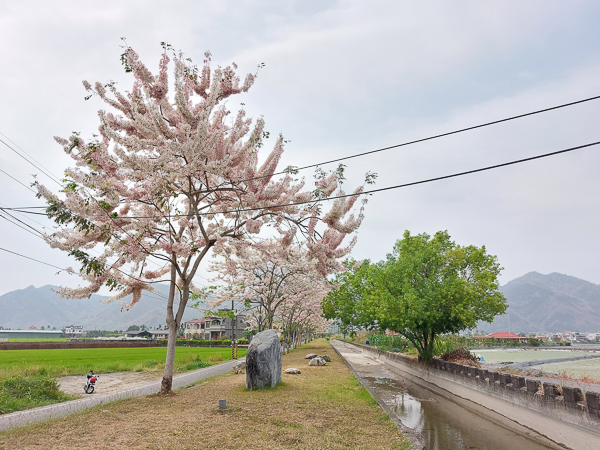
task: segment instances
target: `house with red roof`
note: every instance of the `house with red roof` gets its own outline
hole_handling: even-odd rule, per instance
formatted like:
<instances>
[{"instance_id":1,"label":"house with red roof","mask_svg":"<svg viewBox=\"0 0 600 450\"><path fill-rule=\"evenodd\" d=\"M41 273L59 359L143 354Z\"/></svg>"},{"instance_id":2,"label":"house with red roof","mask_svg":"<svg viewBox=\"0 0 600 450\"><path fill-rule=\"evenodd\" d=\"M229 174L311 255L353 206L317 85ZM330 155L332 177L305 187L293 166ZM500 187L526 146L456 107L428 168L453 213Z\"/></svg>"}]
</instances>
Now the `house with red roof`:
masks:
<instances>
[{"instance_id":1,"label":"house with red roof","mask_svg":"<svg viewBox=\"0 0 600 450\"><path fill-rule=\"evenodd\" d=\"M516 342L527 342L528 337L524 336L520 336L509 332L499 332L495 333L489 334L485 336L475 336L475 338L480 339L491 339L497 342L504 340L513 340Z\"/></svg>"}]
</instances>

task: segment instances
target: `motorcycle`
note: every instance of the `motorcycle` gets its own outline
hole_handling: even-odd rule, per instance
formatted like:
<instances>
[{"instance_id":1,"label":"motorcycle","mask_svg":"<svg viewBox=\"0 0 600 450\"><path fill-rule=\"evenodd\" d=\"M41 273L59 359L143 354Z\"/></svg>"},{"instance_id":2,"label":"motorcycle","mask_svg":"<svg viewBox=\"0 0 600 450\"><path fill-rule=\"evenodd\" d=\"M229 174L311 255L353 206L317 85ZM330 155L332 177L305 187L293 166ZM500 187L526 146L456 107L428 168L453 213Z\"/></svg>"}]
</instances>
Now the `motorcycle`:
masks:
<instances>
[{"instance_id":1,"label":"motorcycle","mask_svg":"<svg viewBox=\"0 0 600 450\"><path fill-rule=\"evenodd\" d=\"M92 394L94 391L95 387L95 383L97 379L99 376L92 373L90 377L88 374L88 378L87 381L84 385L84 392L88 394Z\"/></svg>"}]
</instances>

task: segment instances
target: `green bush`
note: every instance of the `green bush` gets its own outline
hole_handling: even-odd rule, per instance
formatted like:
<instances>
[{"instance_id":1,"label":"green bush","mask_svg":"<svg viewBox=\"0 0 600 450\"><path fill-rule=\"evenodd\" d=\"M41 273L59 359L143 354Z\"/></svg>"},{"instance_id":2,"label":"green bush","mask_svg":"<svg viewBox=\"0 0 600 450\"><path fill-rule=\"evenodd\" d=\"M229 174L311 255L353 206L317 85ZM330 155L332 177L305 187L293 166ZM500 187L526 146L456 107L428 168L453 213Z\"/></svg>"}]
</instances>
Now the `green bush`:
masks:
<instances>
[{"instance_id":1,"label":"green bush","mask_svg":"<svg viewBox=\"0 0 600 450\"><path fill-rule=\"evenodd\" d=\"M193 346L191 347L200 346L217 346L221 345L230 346L232 341L228 339L218 340L191 340L181 339L176 341L176 346ZM157 340L157 344L158 343L162 345L167 345L168 340Z\"/></svg>"},{"instance_id":2,"label":"green bush","mask_svg":"<svg viewBox=\"0 0 600 450\"><path fill-rule=\"evenodd\" d=\"M55 379L47 375L36 376L32 377L26 377L19 375L15 375L0 381L0 414L7 414L13 412L70 400L72 398L60 390L58 383Z\"/></svg>"},{"instance_id":3,"label":"green bush","mask_svg":"<svg viewBox=\"0 0 600 450\"><path fill-rule=\"evenodd\" d=\"M371 334L368 336L369 344L376 347L381 350L385 351L389 351L393 348L399 349L403 349L407 348L411 345L408 340L402 337L397 335L377 334Z\"/></svg>"}]
</instances>

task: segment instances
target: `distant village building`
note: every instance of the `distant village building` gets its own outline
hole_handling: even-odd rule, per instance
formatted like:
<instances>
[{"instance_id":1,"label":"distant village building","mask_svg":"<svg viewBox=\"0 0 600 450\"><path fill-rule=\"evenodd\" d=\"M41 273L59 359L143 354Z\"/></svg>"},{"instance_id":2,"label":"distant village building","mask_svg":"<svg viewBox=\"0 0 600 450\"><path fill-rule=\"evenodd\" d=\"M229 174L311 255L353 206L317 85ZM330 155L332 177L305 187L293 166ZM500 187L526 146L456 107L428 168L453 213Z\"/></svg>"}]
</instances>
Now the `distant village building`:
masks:
<instances>
[{"instance_id":1,"label":"distant village building","mask_svg":"<svg viewBox=\"0 0 600 450\"><path fill-rule=\"evenodd\" d=\"M169 330L152 330L150 331L152 339L158 340L159 339L168 339Z\"/></svg>"},{"instance_id":2,"label":"distant village building","mask_svg":"<svg viewBox=\"0 0 600 450\"><path fill-rule=\"evenodd\" d=\"M232 318L211 315L204 318L195 319L184 323L184 338L191 339L195 336L202 340L212 340L233 339L232 328ZM239 339L244 337L243 331L250 327L245 314L238 314L235 319L235 339Z\"/></svg>"},{"instance_id":3,"label":"distant village building","mask_svg":"<svg viewBox=\"0 0 600 450\"><path fill-rule=\"evenodd\" d=\"M500 342L506 340L511 340L517 342L526 342L530 338L521 336L508 332L496 332L498 333L489 334L485 336L475 336L474 339L480 339L491 340L494 342Z\"/></svg>"},{"instance_id":4,"label":"distant village building","mask_svg":"<svg viewBox=\"0 0 600 450\"><path fill-rule=\"evenodd\" d=\"M83 326L80 326L71 325L64 327L62 331L63 337L72 337L70 338L84 337L88 334L85 330L84 332Z\"/></svg>"},{"instance_id":5,"label":"distant village building","mask_svg":"<svg viewBox=\"0 0 600 450\"><path fill-rule=\"evenodd\" d=\"M34 329L32 330L1 330L0 333L2 340L19 339L54 339L62 337L62 330L38 330Z\"/></svg>"},{"instance_id":6,"label":"distant village building","mask_svg":"<svg viewBox=\"0 0 600 450\"><path fill-rule=\"evenodd\" d=\"M128 338L152 339L152 332L147 330L132 330L126 332L125 335Z\"/></svg>"}]
</instances>

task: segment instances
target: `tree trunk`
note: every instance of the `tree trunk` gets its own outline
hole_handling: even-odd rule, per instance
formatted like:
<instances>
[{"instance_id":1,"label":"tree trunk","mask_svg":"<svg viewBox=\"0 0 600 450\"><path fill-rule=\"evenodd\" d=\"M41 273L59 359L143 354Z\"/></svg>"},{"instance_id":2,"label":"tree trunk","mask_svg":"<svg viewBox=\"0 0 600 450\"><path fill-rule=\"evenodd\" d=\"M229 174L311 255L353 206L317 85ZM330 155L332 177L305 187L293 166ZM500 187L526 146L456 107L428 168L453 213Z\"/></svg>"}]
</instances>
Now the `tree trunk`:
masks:
<instances>
[{"instance_id":1,"label":"tree trunk","mask_svg":"<svg viewBox=\"0 0 600 450\"><path fill-rule=\"evenodd\" d=\"M164 375L162 380L160 393L164 395L170 393L172 389L172 383L174 367L174 361L178 328L177 320L172 319L169 324L169 331Z\"/></svg>"},{"instance_id":2,"label":"tree trunk","mask_svg":"<svg viewBox=\"0 0 600 450\"><path fill-rule=\"evenodd\" d=\"M165 368L160 393L164 395L168 394L171 392L174 367L174 359L179 322L177 321L173 311L173 307L174 303L176 286L175 282L176 278L176 269L174 265L171 266L171 281L169 295L167 302L167 323L169 331L167 346L167 353L165 363Z\"/></svg>"}]
</instances>

